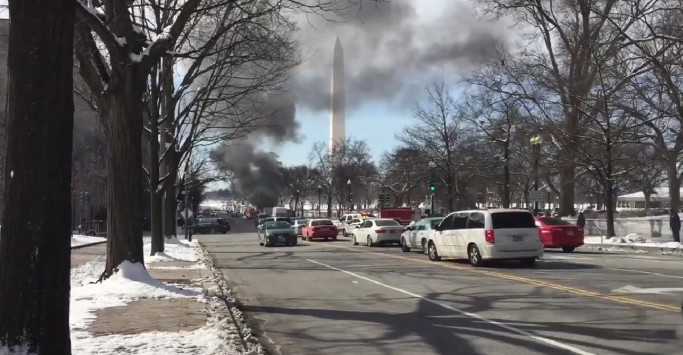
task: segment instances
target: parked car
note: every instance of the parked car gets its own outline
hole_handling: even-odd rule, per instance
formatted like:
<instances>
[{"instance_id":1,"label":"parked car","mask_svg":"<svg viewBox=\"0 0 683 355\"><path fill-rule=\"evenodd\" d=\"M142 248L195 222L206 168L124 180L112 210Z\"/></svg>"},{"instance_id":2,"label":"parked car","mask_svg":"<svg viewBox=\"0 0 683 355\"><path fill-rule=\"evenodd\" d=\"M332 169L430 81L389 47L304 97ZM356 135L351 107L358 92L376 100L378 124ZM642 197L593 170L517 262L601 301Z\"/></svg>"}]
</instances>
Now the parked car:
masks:
<instances>
[{"instance_id":1,"label":"parked car","mask_svg":"<svg viewBox=\"0 0 683 355\"><path fill-rule=\"evenodd\" d=\"M201 218L196 220L194 224L190 226L189 233L193 235L196 234L211 234L220 233L224 234L228 232L231 228L229 223L225 219L221 218Z\"/></svg>"},{"instance_id":2,"label":"parked car","mask_svg":"<svg viewBox=\"0 0 683 355\"><path fill-rule=\"evenodd\" d=\"M568 253L573 252L576 247L581 247L584 243L584 233L583 228L562 219L554 217L536 217L536 225L539 230L539 236L545 248L562 248L563 252Z\"/></svg>"},{"instance_id":3,"label":"parked car","mask_svg":"<svg viewBox=\"0 0 683 355\"><path fill-rule=\"evenodd\" d=\"M339 232L337 226L335 226L332 220L328 219L311 219L302 230L302 240L308 240L319 239L323 238L326 240L331 239L336 240Z\"/></svg>"},{"instance_id":4,"label":"parked car","mask_svg":"<svg viewBox=\"0 0 683 355\"><path fill-rule=\"evenodd\" d=\"M295 232L297 236L302 236L302 229L307 225L308 221L308 219L296 219L293 221L292 228Z\"/></svg>"},{"instance_id":5,"label":"parked car","mask_svg":"<svg viewBox=\"0 0 683 355\"><path fill-rule=\"evenodd\" d=\"M265 217L267 218L259 219L258 222L257 229L257 233L260 235L263 231L265 227L265 224L270 222L279 221L287 222L290 226L291 229L292 221L287 217Z\"/></svg>"},{"instance_id":6,"label":"parked car","mask_svg":"<svg viewBox=\"0 0 683 355\"><path fill-rule=\"evenodd\" d=\"M529 266L533 265L538 257L542 257L544 251L534 217L528 210L504 209L492 209L490 210L479 210L459 211L451 213L440 223L427 243L429 260L436 261L442 258L462 259L468 259L473 266L481 266L485 260L502 259L513 259L521 261L524 265Z\"/></svg>"},{"instance_id":7,"label":"parked car","mask_svg":"<svg viewBox=\"0 0 683 355\"><path fill-rule=\"evenodd\" d=\"M265 223L262 230L258 235L259 245L262 245L266 247L274 246L279 244L288 246L297 244L297 237L295 233L291 228L291 224L285 221L271 221Z\"/></svg>"},{"instance_id":8,"label":"parked car","mask_svg":"<svg viewBox=\"0 0 683 355\"><path fill-rule=\"evenodd\" d=\"M395 220L387 218L370 218L365 220L353 231L352 238L352 245L358 245L359 241L364 242L368 246L373 246L377 244L400 243L401 235L404 231L405 227Z\"/></svg>"},{"instance_id":9,"label":"parked car","mask_svg":"<svg viewBox=\"0 0 683 355\"><path fill-rule=\"evenodd\" d=\"M431 217L422 219L411 226L406 227L406 231L401 236L401 247L403 252L410 252L412 248L419 249L426 253L427 242L430 236L435 230L444 218L442 217Z\"/></svg>"}]
</instances>

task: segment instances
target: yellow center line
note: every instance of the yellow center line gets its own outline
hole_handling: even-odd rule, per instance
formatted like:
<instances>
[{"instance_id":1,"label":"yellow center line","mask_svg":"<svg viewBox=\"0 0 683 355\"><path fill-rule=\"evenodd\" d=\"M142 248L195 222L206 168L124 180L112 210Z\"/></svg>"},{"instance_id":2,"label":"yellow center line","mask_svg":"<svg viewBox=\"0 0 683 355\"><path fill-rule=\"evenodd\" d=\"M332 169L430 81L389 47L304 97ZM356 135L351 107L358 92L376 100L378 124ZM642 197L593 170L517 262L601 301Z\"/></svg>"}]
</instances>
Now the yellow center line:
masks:
<instances>
[{"instance_id":1,"label":"yellow center line","mask_svg":"<svg viewBox=\"0 0 683 355\"><path fill-rule=\"evenodd\" d=\"M326 246L349 250L391 258L427 264L473 273L481 274L501 279L504 279L554 289L586 297L602 299L612 301L617 303L635 305L660 310L675 312L680 312L681 310L678 306L635 299L633 298L611 295L597 291L593 291L575 287L567 286L553 282L512 275L506 273L479 269L471 267L466 267L440 262L439 263L427 260L422 260L399 255L394 255L370 251L364 251L357 248L326 244L320 244Z\"/></svg>"}]
</instances>

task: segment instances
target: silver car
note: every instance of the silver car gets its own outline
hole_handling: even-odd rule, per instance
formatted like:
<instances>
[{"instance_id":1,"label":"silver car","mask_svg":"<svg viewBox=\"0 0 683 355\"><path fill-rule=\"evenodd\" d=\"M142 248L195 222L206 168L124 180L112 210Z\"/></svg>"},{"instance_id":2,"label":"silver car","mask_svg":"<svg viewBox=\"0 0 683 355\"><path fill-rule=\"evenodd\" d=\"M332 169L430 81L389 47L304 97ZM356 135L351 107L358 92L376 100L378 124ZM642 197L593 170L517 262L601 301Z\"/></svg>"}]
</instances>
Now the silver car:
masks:
<instances>
[{"instance_id":1,"label":"silver car","mask_svg":"<svg viewBox=\"0 0 683 355\"><path fill-rule=\"evenodd\" d=\"M294 220L291 228L294 230L297 236L301 236L302 234L302 228L305 227L308 221L308 219L296 219L298 220Z\"/></svg>"}]
</instances>

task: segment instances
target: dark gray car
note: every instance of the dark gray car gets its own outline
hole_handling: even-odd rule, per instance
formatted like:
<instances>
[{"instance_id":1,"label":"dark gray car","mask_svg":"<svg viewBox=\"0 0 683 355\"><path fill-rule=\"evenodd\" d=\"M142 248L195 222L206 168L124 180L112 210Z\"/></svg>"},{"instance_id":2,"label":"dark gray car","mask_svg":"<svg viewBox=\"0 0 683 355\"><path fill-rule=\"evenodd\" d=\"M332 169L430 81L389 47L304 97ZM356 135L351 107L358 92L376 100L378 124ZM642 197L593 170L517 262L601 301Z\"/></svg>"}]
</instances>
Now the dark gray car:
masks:
<instances>
[{"instance_id":1,"label":"dark gray car","mask_svg":"<svg viewBox=\"0 0 683 355\"><path fill-rule=\"evenodd\" d=\"M297 240L296 231L292 229L292 227L290 223L283 221L264 222L262 231L259 231L258 237L259 241L259 245L263 245L267 247L278 245L297 245Z\"/></svg>"}]
</instances>

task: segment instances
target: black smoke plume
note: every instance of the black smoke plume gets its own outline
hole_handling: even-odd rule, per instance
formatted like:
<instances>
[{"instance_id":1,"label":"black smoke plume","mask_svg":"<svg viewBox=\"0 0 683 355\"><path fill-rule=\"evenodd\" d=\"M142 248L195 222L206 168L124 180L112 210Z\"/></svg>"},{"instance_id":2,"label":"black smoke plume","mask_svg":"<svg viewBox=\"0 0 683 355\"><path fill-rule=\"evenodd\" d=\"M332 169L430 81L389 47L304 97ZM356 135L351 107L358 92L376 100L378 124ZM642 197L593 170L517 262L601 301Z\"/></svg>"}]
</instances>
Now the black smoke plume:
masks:
<instances>
[{"instance_id":1,"label":"black smoke plume","mask_svg":"<svg viewBox=\"0 0 683 355\"><path fill-rule=\"evenodd\" d=\"M284 187L284 177L282 168L275 155L261 150L262 144L268 141L277 145L287 142L298 140L297 132L300 124L296 121L296 111L293 96L288 93L265 95L259 99L253 114L259 115L259 126L254 132L241 139L227 143L212 152L212 158L218 168L230 172L233 177L232 182L234 191L258 208L277 206Z\"/></svg>"}]
</instances>

